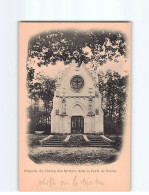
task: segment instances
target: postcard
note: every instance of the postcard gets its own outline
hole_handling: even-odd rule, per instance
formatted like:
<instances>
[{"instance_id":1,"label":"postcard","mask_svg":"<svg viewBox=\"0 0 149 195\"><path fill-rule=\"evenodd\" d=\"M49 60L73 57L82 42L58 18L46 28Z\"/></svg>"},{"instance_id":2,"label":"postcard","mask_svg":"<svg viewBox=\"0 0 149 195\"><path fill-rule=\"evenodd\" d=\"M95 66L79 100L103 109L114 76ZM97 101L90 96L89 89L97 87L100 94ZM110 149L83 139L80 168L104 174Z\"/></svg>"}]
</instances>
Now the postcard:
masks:
<instances>
[{"instance_id":1,"label":"postcard","mask_svg":"<svg viewBox=\"0 0 149 195\"><path fill-rule=\"evenodd\" d=\"M19 191L26 191L130 191L130 97L131 65L131 22L20 22L19 25Z\"/></svg>"}]
</instances>

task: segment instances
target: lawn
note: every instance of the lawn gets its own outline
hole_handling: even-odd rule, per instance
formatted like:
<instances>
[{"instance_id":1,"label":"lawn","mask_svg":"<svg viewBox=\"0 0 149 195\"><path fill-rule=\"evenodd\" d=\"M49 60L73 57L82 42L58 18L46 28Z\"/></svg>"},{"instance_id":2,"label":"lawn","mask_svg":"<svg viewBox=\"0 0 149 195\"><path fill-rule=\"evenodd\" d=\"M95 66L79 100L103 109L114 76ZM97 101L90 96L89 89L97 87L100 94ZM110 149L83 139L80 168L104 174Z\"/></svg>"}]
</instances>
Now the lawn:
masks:
<instances>
[{"instance_id":1,"label":"lawn","mask_svg":"<svg viewBox=\"0 0 149 195\"><path fill-rule=\"evenodd\" d=\"M38 140L40 140L47 136L43 135L29 135L28 139L29 153L29 158L38 164L45 163L50 163L69 164L76 164L74 165L83 164L105 164L114 162L117 159L119 152L117 149L113 148L109 148L91 147L71 147L73 148L65 147L42 147L38 144Z\"/></svg>"}]
</instances>

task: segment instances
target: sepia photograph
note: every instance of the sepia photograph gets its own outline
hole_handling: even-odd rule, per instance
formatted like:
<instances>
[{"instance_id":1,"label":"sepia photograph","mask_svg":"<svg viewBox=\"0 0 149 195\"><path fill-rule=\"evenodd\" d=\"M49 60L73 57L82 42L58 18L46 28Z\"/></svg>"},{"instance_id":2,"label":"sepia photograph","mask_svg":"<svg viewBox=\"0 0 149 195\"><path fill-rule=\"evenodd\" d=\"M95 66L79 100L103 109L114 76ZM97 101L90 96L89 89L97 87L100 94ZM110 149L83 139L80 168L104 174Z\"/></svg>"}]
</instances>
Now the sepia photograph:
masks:
<instances>
[{"instance_id":1,"label":"sepia photograph","mask_svg":"<svg viewBox=\"0 0 149 195\"><path fill-rule=\"evenodd\" d=\"M38 34L31 37L28 43L28 50L26 62L26 68L27 72L26 79L27 95L28 99L27 114L27 127L26 131L27 135L28 153L29 158L34 162L39 164L42 163L90 164L98 164L111 163L117 160L121 151L123 144L123 136L125 133L125 127L127 107L128 95L129 69L128 59L128 43L127 36L121 31L109 31L102 29L87 30L68 29L64 30L53 30L42 32L38 32Z\"/></svg>"}]
</instances>

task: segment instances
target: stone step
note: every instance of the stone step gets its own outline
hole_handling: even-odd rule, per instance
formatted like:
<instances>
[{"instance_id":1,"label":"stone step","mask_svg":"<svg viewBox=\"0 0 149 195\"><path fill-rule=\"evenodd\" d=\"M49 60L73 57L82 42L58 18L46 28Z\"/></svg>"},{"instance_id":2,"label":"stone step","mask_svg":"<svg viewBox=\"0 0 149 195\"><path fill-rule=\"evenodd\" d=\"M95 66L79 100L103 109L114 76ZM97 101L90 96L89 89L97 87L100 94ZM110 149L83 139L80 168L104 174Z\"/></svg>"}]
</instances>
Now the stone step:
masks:
<instances>
[{"instance_id":1,"label":"stone step","mask_svg":"<svg viewBox=\"0 0 149 195\"><path fill-rule=\"evenodd\" d=\"M63 144L44 144L41 146L46 146L44 145L49 146L63 146Z\"/></svg>"},{"instance_id":2,"label":"stone step","mask_svg":"<svg viewBox=\"0 0 149 195\"><path fill-rule=\"evenodd\" d=\"M90 138L88 136L88 139L99 139L104 140L100 137Z\"/></svg>"},{"instance_id":3,"label":"stone step","mask_svg":"<svg viewBox=\"0 0 149 195\"><path fill-rule=\"evenodd\" d=\"M86 146L96 146L94 145L99 146L104 146L105 145L110 146L112 145L106 144L89 144Z\"/></svg>"},{"instance_id":4,"label":"stone step","mask_svg":"<svg viewBox=\"0 0 149 195\"><path fill-rule=\"evenodd\" d=\"M53 140L50 140L46 142L48 143L52 143L50 142L55 143L63 143L63 141L59 141L55 140L57 141Z\"/></svg>"},{"instance_id":5,"label":"stone step","mask_svg":"<svg viewBox=\"0 0 149 195\"><path fill-rule=\"evenodd\" d=\"M96 141L94 142L88 142L91 143L100 143L98 144L102 143L107 144L106 142L100 142Z\"/></svg>"},{"instance_id":6,"label":"stone step","mask_svg":"<svg viewBox=\"0 0 149 195\"><path fill-rule=\"evenodd\" d=\"M63 141L65 139L51 139L48 141L53 141L51 140L58 141Z\"/></svg>"},{"instance_id":7,"label":"stone step","mask_svg":"<svg viewBox=\"0 0 149 195\"><path fill-rule=\"evenodd\" d=\"M44 144L51 144L55 145L64 144L61 142L48 142Z\"/></svg>"},{"instance_id":8,"label":"stone step","mask_svg":"<svg viewBox=\"0 0 149 195\"><path fill-rule=\"evenodd\" d=\"M92 137L86 136L90 139L103 139L100 137Z\"/></svg>"},{"instance_id":9,"label":"stone step","mask_svg":"<svg viewBox=\"0 0 149 195\"><path fill-rule=\"evenodd\" d=\"M88 140L91 142L104 142L106 141L100 140Z\"/></svg>"},{"instance_id":10,"label":"stone step","mask_svg":"<svg viewBox=\"0 0 149 195\"><path fill-rule=\"evenodd\" d=\"M90 140L90 142L97 142L101 143L103 142L106 143L104 141L100 140Z\"/></svg>"},{"instance_id":11,"label":"stone step","mask_svg":"<svg viewBox=\"0 0 149 195\"><path fill-rule=\"evenodd\" d=\"M109 145L89 145L85 147L104 147L102 148L107 147L108 148L112 146Z\"/></svg>"},{"instance_id":12,"label":"stone step","mask_svg":"<svg viewBox=\"0 0 149 195\"><path fill-rule=\"evenodd\" d=\"M99 141L91 141L88 143L96 143L94 142L101 143L107 143L109 142Z\"/></svg>"},{"instance_id":13,"label":"stone step","mask_svg":"<svg viewBox=\"0 0 149 195\"><path fill-rule=\"evenodd\" d=\"M50 144L57 145L62 144L63 146L63 142L48 142L43 144Z\"/></svg>"},{"instance_id":14,"label":"stone step","mask_svg":"<svg viewBox=\"0 0 149 195\"><path fill-rule=\"evenodd\" d=\"M41 146L43 147L63 147L63 145L49 145L47 144L45 145L45 144Z\"/></svg>"},{"instance_id":15,"label":"stone step","mask_svg":"<svg viewBox=\"0 0 149 195\"><path fill-rule=\"evenodd\" d=\"M66 136L62 137L53 137L45 142L45 143L42 144L42 147L64 147L63 142Z\"/></svg>"},{"instance_id":16,"label":"stone step","mask_svg":"<svg viewBox=\"0 0 149 195\"><path fill-rule=\"evenodd\" d=\"M98 141L96 142L108 142L104 140L88 140L92 142Z\"/></svg>"},{"instance_id":17,"label":"stone step","mask_svg":"<svg viewBox=\"0 0 149 195\"><path fill-rule=\"evenodd\" d=\"M90 141L86 143L86 147L110 147L112 146L111 143L108 142L104 140L100 137L91 137L87 136L89 140ZM66 147L63 143L64 139L65 141L66 135L64 138L60 137L59 138L57 137L53 137L42 144L42 147ZM83 135L79 135L77 136L81 136Z\"/></svg>"}]
</instances>

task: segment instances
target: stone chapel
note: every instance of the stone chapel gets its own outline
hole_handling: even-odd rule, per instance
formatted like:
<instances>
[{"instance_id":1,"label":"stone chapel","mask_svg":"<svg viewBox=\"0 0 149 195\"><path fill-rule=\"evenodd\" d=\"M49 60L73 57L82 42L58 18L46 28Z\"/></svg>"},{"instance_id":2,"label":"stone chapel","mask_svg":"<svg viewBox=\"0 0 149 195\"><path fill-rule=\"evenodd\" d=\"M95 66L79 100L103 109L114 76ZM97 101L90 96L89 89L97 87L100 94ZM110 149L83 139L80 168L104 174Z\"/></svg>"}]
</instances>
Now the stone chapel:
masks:
<instances>
[{"instance_id":1,"label":"stone chapel","mask_svg":"<svg viewBox=\"0 0 149 195\"><path fill-rule=\"evenodd\" d=\"M56 88L53 101L53 109L51 115L51 133L56 133L79 134L90 134L95 133L100 134L104 134L103 117L103 113L101 101L101 95L99 89L95 72L90 71L83 62L80 67L73 61L61 76L57 79Z\"/></svg>"}]
</instances>

